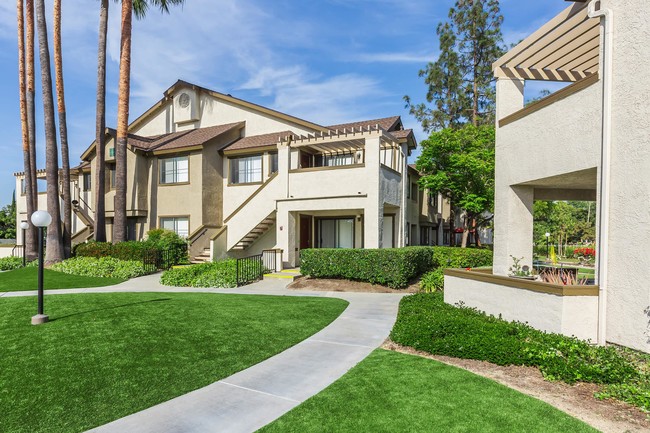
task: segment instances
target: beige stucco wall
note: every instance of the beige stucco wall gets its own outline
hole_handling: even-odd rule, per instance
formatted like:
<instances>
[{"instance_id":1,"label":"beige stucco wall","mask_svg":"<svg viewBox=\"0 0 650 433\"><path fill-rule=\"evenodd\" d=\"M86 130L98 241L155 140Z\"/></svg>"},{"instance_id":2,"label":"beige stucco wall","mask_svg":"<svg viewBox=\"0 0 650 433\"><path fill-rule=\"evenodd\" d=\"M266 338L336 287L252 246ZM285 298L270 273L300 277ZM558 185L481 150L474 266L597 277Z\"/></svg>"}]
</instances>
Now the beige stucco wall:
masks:
<instances>
[{"instance_id":1,"label":"beige stucco wall","mask_svg":"<svg viewBox=\"0 0 650 433\"><path fill-rule=\"evenodd\" d=\"M613 9L614 21L612 119L613 128L610 165L611 174L610 193L608 198L610 218L608 241L609 249L607 268L609 277L606 282L607 298L607 340L650 352L650 256L647 252L650 241L650 170L650 80L647 75L650 70L650 24L647 19L648 2L644 0L602 0L602 6Z\"/></svg>"},{"instance_id":2,"label":"beige stucco wall","mask_svg":"<svg viewBox=\"0 0 650 433\"><path fill-rule=\"evenodd\" d=\"M499 316L506 320L524 322L537 329L549 332L573 336L586 340L596 341L597 336L598 296L561 296L505 286L445 275L444 280L444 299L446 303L454 305L462 304L468 307L475 308L490 315Z\"/></svg>"}]
</instances>

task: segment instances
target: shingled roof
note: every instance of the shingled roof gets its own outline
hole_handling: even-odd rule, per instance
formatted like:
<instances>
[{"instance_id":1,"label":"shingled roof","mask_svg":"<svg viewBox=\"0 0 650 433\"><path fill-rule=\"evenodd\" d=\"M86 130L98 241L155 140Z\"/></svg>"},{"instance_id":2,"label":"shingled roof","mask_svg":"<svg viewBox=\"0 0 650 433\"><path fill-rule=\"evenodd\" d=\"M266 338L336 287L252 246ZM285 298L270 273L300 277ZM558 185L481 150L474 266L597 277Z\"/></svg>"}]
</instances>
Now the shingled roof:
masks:
<instances>
[{"instance_id":1,"label":"shingled roof","mask_svg":"<svg viewBox=\"0 0 650 433\"><path fill-rule=\"evenodd\" d=\"M276 146L280 139L293 134L293 131L287 131L263 134L241 138L230 145L224 150L228 151L271 146Z\"/></svg>"},{"instance_id":2,"label":"shingled roof","mask_svg":"<svg viewBox=\"0 0 650 433\"><path fill-rule=\"evenodd\" d=\"M384 130L389 131L397 126L400 122L400 116L392 116L392 117L354 122L342 124L327 126L328 129L333 130L339 130L356 128L365 127L374 127L377 125Z\"/></svg>"}]
</instances>

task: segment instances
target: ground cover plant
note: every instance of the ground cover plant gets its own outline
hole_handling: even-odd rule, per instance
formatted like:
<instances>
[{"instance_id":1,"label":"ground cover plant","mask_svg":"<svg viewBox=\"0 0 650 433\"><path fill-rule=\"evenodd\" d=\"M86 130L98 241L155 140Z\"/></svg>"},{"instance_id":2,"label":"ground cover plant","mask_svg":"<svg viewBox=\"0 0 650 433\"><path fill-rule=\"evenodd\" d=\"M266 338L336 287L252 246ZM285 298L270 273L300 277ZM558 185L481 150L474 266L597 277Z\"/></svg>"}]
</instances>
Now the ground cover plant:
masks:
<instances>
[{"instance_id":1,"label":"ground cover plant","mask_svg":"<svg viewBox=\"0 0 650 433\"><path fill-rule=\"evenodd\" d=\"M598 347L577 339L539 331L525 324L505 321L470 308L458 308L444 303L442 292L429 294L418 294L402 299L396 323L391 333L391 339L399 344L437 355L486 361L500 365L522 365L538 367L548 380L561 380L568 383L588 382L605 385L603 396L615 396L650 411L650 385L647 374L640 370L637 364L614 347Z\"/></svg>"},{"instance_id":2,"label":"ground cover plant","mask_svg":"<svg viewBox=\"0 0 650 433\"><path fill-rule=\"evenodd\" d=\"M61 289L86 288L110 286L124 282L124 279L116 278L103 278L72 275L47 269L44 269L44 289ZM15 291L37 290L37 279L38 267L26 267L7 272L0 273L0 292Z\"/></svg>"},{"instance_id":3,"label":"ground cover plant","mask_svg":"<svg viewBox=\"0 0 650 433\"><path fill-rule=\"evenodd\" d=\"M281 432L424 432L432 431L453 432L519 433L592 432L596 430L545 403L469 372L421 357L378 349L333 384L260 431L264 433Z\"/></svg>"},{"instance_id":4,"label":"ground cover plant","mask_svg":"<svg viewBox=\"0 0 650 433\"><path fill-rule=\"evenodd\" d=\"M236 268L237 264L235 259L222 260L222 261L185 266L170 269L164 272L161 278L161 284L169 286L182 287L223 288L232 288L237 287L237 272ZM251 281L255 280L259 277L258 273L253 270L248 270L249 275L240 275L241 281ZM239 272L245 272L243 269Z\"/></svg>"},{"instance_id":5,"label":"ground cover plant","mask_svg":"<svg viewBox=\"0 0 650 433\"><path fill-rule=\"evenodd\" d=\"M0 431L15 433L54 433L81 432L205 386L255 364L296 344L329 324L346 308L344 300L319 298L198 294L112 293L47 296L45 305L51 321L42 326L32 326L29 321L36 308L35 297L0 298L0 390L0 407L4 408L0 421Z\"/></svg>"},{"instance_id":6,"label":"ground cover plant","mask_svg":"<svg viewBox=\"0 0 650 433\"><path fill-rule=\"evenodd\" d=\"M51 266L52 270L68 274L81 276L109 278L128 279L146 275L147 273L142 261L132 260L122 260L111 257L103 257L99 258L87 257L74 257Z\"/></svg>"},{"instance_id":7,"label":"ground cover plant","mask_svg":"<svg viewBox=\"0 0 650 433\"><path fill-rule=\"evenodd\" d=\"M23 266L23 263L22 258L16 257L2 257L4 258L0 258L0 271L5 271L17 269Z\"/></svg>"}]
</instances>

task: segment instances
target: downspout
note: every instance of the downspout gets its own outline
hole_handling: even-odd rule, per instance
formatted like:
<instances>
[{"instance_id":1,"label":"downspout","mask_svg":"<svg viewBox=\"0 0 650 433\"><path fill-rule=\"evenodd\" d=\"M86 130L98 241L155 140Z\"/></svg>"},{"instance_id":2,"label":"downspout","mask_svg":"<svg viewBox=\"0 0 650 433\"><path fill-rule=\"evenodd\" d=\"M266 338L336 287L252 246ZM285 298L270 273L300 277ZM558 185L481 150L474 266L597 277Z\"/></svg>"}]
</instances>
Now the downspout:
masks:
<instances>
[{"instance_id":1,"label":"downspout","mask_svg":"<svg viewBox=\"0 0 650 433\"><path fill-rule=\"evenodd\" d=\"M613 14L611 9L601 8L601 0L592 0L588 7L588 17L593 18L601 18L601 24L603 28L601 43L603 47L603 57L600 69L602 84L602 134L600 172L600 199L598 233L597 276L596 282L599 286L598 311L598 345L606 345L606 332L608 257L608 237L610 217L609 206L611 172L610 167L611 144L612 138L612 75L613 67L612 63L613 57Z\"/></svg>"}]
</instances>

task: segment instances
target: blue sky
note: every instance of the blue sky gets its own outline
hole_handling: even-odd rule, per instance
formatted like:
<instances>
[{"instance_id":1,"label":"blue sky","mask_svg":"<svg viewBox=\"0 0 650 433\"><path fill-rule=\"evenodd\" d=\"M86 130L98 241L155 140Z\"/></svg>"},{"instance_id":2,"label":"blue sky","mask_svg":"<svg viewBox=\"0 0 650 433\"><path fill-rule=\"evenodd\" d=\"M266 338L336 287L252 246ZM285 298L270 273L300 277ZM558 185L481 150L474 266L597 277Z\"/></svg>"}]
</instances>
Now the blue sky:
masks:
<instances>
[{"instance_id":1,"label":"blue sky","mask_svg":"<svg viewBox=\"0 0 650 433\"><path fill-rule=\"evenodd\" d=\"M436 57L439 48L434 28L445 18L454 0L318 0L309 2L290 0L186 0L186 6L174 8L168 16L152 9L144 20L134 22L132 78L131 120L161 98L163 92L179 78L322 124L332 124L401 114L405 127L415 129L418 140L427 138L404 107L403 96L409 94L414 101L423 101L426 89L417 72ZM98 1L68 0L63 3L63 48L71 164L76 166L80 154L92 142L94 135ZM14 188L13 172L22 171L21 135L18 100L15 2L3 1L0 5L0 115L4 121L0 150L0 207L9 202ZM502 0L504 40L509 44L519 41L569 5L563 0L540 1ZM107 93L107 125L115 126L119 52L119 4L111 2ZM39 99L37 103L38 165L44 167L44 143ZM526 91L531 95L547 85L535 85ZM52 0L46 0L46 9L51 12ZM37 75L37 97L40 91Z\"/></svg>"}]
</instances>

